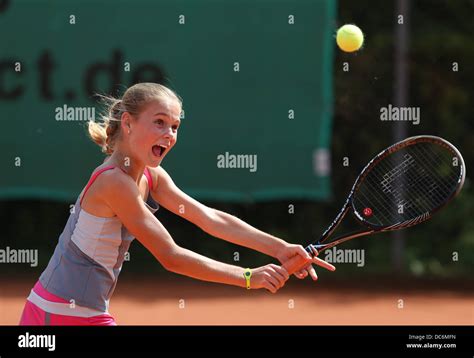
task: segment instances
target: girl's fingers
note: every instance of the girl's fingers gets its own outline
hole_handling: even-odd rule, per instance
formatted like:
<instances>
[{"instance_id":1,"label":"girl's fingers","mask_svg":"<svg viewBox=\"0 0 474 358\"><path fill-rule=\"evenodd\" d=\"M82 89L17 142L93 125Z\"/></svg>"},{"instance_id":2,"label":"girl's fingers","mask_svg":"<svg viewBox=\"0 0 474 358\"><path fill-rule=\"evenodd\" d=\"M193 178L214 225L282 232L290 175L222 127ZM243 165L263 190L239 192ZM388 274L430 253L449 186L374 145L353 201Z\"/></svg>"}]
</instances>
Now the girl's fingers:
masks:
<instances>
[{"instance_id":1,"label":"girl's fingers","mask_svg":"<svg viewBox=\"0 0 474 358\"><path fill-rule=\"evenodd\" d=\"M319 278L318 277L315 270L311 265L308 269L308 272L312 279L315 281Z\"/></svg>"},{"instance_id":2,"label":"girl's fingers","mask_svg":"<svg viewBox=\"0 0 474 358\"><path fill-rule=\"evenodd\" d=\"M314 256L318 256L319 254L318 250L313 246L311 244L310 248L313 255Z\"/></svg>"},{"instance_id":3,"label":"girl's fingers","mask_svg":"<svg viewBox=\"0 0 474 358\"><path fill-rule=\"evenodd\" d=\"M269 291L273 293L276 293L277 289L268 281L264 281L263 283L263 287L267 289Z\"/></svg>"},{"instance_id":4,"label":"girl's fingers","mask_svg":"<svg viewBox=\"0 0 474 358\"><path fill-rule=\"evenodd\" d=\"M313 263L330 271L334 271L336 270L335 266L325 261L320 259L317 257L313 257Z\"/></svg>"},{"instance_id":5,"label":"girl's fingers","mask_svg":"<svg viewBox=\"0 0 474 358\"><path fill-rule=\"evenodd\" d=\"M312 259L311 258L311 257L307 251L301 246L300 246L298 247L297 248L296 253L303 257L304 258L308 260Z\"/></svg>"},{"instance_id":6,"label":"girl's fingers","mask_svg":"<svg viewBox=\"0 0 474 358\"><path fill-rule=\"evenodd\" d=\"M281 287L281 283L274 277L270 274L268 274L267 278L266 276L266 281L267 281L271 284L277 289Z\"/></svg>"},{"instance_id":7,"label":"girl's fingers","mask_svg":"<svg viewBox=\"0 0 474 358\"><path fill-rule=\"evenodd\" d=\"M270 274L270 275L278 281L279 285L279 287L283 286L286 281L285 277L275 269L274 269L275 271Z\"/></svg>"},{"instance_id":8,"label":"girl's fingers","mask_svg":"<svg viewBox=\"0 0 474 358\"><path fill-rule=\"evenodd\" d=\"M295 274L298 279L304 279L307 275L307 271L304 269L296 273Z\"/></svg>"},{"instance_id":9,"label":"girl's fingers","mask_svg":"<svg viewBox=\"0 0 474 358\"><path fill-rule=\"evenodd\" d=\"M286 269L281 266L280 266L273 264L271 266L275 271L278 274L283 278L283 283L287 280L289 279L289 275Z\"/></svg>"}]
</instances>

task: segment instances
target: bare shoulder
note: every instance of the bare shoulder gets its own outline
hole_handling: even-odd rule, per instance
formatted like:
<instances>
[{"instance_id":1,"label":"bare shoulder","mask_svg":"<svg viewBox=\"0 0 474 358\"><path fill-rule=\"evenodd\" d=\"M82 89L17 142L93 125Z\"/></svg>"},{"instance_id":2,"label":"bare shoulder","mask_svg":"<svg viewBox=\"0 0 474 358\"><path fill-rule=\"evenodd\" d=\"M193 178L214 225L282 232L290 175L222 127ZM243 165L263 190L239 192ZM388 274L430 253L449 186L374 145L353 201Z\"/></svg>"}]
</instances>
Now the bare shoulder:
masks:
<instances>
[{"instance_id":1,"label":"bare shoulder","mask_svg":"<svg viewBox=\"0 0 474 358\"><path fill-rule=\"evenodd\" d=\"M110 198L119 197L123 197L126 193L133 197L137 196L138 190L131 177L122 172L118 167L102 172L95 180L85 195L84 194L84 189L80 196L82 197L81 207L89 213L101 217L110 217L114 215L114 210L107 204L110 202ZM100 170L102 166L100 166L93 172L97 173Z\"/></svg>"},{"instance_id":2,"label":"bare shoulder","mask_svg":"<svg viewBox=\"0 0 474 358\"><path fill-rule=\"evenodd\" d=\"M101 187L100 188L102 192L108 195L120 195L125 190L132 190L138 192L138 189L132 178L121 170L121 169L117 167L103 172L97 179L97 187Z\"/></svg>"},{"instance_id":3,"label":"bare shoulder","mask_svg":"<svg viewBox=\"0 0 474 358\"><path fill-rule=\"evenodd\" d=\"M97 204L112 196L119 196L123 195L125 191L130 192L134 194L138 193L138 189L132 178L122 171L120 168L117 167L103 172L97 177L86 196L86 200L93 204ZM95 171L100 170L101 166L99 166Z\"/></svg>"}]
</instances>

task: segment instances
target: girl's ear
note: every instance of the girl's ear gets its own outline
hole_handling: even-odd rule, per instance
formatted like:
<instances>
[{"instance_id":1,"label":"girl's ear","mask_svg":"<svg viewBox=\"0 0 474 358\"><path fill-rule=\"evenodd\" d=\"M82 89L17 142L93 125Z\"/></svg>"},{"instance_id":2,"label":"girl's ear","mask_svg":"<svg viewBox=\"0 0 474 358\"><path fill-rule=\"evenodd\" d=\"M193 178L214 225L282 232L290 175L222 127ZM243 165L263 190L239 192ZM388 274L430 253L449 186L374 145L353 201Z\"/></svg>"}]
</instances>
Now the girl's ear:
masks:
<instances>
[{"instance_id":1,"label":"girl's ear","mask_svg":"<svg viewBox=\"0 0 474 358\"><path fill-rule=\"evenodd\" d=\"M124 112L123 114L122 112L121 122L121 126L123 130L123 131L129 133L131 129L132 116L131 115L129 112Z\"/></svg>"}]
</instances>

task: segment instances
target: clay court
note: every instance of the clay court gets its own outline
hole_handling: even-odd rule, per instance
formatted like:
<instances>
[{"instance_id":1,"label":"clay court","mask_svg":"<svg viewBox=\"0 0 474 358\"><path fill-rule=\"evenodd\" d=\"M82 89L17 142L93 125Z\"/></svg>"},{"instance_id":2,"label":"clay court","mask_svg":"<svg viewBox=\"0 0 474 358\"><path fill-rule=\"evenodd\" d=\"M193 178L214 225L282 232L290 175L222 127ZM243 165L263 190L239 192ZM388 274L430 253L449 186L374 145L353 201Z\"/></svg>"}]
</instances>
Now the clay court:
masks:
<instances>
[{"instance_id":1,"label":"clay court","mask_svg":"<svg viewBox=\"0 0 474 358\"><path fill-rule=\"evenodd\" d=\"M119 325L474 325L474 294L471 283L448 283L411 281L407 283L391 280L390 287L382 288L382 279L363 282L328 282L328 278L322 278L317 284L307 280L300 282L293 278L285 287L276 294L267 293L263 291L248 291L238 288L207 283L203 283L190 279L175 276L166 278L148 279L133 279L129 277L120 280L111 302L110 310ZM1 283L0 302L0 325L17 325L27 295L33 284L33 279L24 279L12 281L2 279Z\"/></svg>"}]
</instances>

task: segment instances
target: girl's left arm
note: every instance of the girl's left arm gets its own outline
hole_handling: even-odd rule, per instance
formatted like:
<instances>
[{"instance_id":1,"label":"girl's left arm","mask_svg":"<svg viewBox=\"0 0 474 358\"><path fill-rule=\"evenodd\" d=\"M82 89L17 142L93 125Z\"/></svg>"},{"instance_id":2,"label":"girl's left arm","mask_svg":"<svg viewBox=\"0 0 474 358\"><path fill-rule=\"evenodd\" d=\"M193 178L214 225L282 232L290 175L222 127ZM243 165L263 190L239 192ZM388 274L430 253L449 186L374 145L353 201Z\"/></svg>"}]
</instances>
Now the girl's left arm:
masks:
<instances>
[{"instance_id":1,"label":"girl's left arm","mask_svg":"<svg viewBox=\"0 0 474 358\"><path fill-rule=\"evenodd\" d=\"M285 241L261 231L255 228L234 216L229 214L209 207L192 198L177 187L167 172L162 167L148 169L154 173L154 188L152 188L152 197L161 205L172 212L195 224L208 234L235 244L253 249L273 257L278 257L279 252L284 249L288 245Z\"/></svg>"},{"instance_id":2,"label":"girl's left arm","mask_svg":"<svg viewBox=\"0 0 474 358\"><path fill-rule=\"evenodd\" d=\"M238 245L250 248L276 258L283 263L293 256L298 254L316 264L332 271L335 267L316 257L312 258L304 249L301 245L290 244L276 237L255 228L236 217L227 213L211 208L203 204L192 198L178 188L169 175L162 167L157 168L149 168L155 178L152 193L153 198L164 207L174 213L193 223L209 234L213 236ZM310 264L306 270L298 272L297 277L302 278L309 274L316 280L317 277Z\"/></svg>"}]
</instances>

